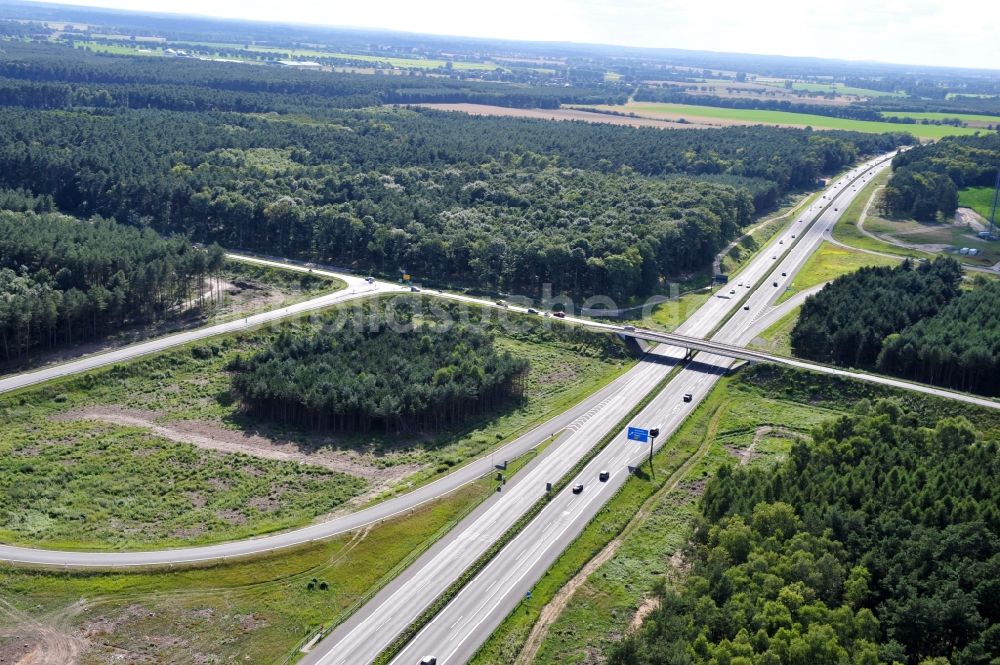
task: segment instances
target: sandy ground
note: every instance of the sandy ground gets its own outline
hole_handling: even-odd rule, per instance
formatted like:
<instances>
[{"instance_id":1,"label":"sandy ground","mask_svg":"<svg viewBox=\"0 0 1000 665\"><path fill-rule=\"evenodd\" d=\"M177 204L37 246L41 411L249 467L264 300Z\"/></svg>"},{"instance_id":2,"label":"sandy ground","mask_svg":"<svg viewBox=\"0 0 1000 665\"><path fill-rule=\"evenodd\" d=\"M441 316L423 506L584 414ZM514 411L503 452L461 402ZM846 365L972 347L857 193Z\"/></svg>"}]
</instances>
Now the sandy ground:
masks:
<instances>
[{"instance_id":1,"label":"sandy ground","mask_svg":"<svg viewBox=\"0 0 1000 665\"><path fill-rule=\"evenodd\" d=\"M70 620L86 607L81 601L47 616L36 619L0 598L0 664L35 665L69 665L78 661L79 657L88 647L88 642L83 636L73 634L69 626Z\"/></svg>"},{"instance_id":2,"label":"sandy ground","mask_svg":"<svg viewBox=\"0 0 1000 665\"><path fill-rule=\"evenodd\" d=\"M200 448L227 453L241 453L261 458L317 465L332 470L364 478L373 484L372 491L380 491L417 470L411 465L398 465L385 468L378 468L368 463L355 453L324 448L309 450L293 442L276 440L253 434L248 434L200 421L182 421L167 423L158 422L159 414L149 411L112 406L93 406L67 412L56 417L60 420L93 420L125 426L146 428L154 435L173 441L194 445Z\"/></svg>"},{"instance_id":3,"label":"sandy ground","mask_svg":"<svg viewBox=\"0 0 1000 665\"><path fill-rule=\"evenodd\" d=\"M622 116L591 112L575 108L547 109L523 109L464 103L455 104L420 104L416 106L444 111L457 111L479 116L501 116L550 120L571 120L638 127L654 127L664 129L702 129L714 126L720 126L727 121L699 124L695 122L681 123L672 120L637 117Z\"/></svg>"}]
</instances>

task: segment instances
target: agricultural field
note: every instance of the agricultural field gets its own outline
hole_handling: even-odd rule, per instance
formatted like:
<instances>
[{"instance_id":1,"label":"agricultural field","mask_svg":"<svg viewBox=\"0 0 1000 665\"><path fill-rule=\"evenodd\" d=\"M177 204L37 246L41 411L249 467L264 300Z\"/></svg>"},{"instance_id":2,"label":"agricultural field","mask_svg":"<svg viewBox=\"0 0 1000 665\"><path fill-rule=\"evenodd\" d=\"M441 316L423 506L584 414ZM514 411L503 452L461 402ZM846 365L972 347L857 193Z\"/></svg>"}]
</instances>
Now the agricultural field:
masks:
<instances>
[{"instance_id":1,"label":"agricultural field","mask_svg":"<svg viewBox=\"0 0 1000 665\"><path fill-rule=\"evenodd\" d=\"M959 191L959 205L963 207L967 207L972 209L988 221L993 213L994 187L975 187L963 189ZM1000 221L1000 214L998 220L995 221Z\"/></svg>"},{"instance_id":2,"label":"agricultural field","mask_svg":"<svg viewBox=\"0 0 1000 665\"><path fill-rule=\"evenodd\" d=\"M300 322L197 343L171 352L0 397L0 476L7 479L0 487L0 540L58 548L127 549L213 542L295 527L338 509L345 510L428 481L565 408L617 376L632 363L622 351L607 356L608 347L588 346L588 338L529 333L497 338L497 346L531 361L524 401L433 436L384 434L325 436L257 421L243 414L231 394L227 367L234 358L261 350L283 330L307 331L320 322Z\"/></svg>"},{"instance_id":3,"label":"agricultural field","mask_svg":"<svg viewBox=\"0 0 1000 665\"><path fill-rule=\"evenodd\" d=\"M882 112L882 117L888 117L911 118L919 122L923 120L934 121L939 121L957 119L971 128L987 128L989 125L995 127L1000 125L1000 116L994 116L974 114L953 113L941 112L909 112L886 111Z\"/></svg>"},{"instance_id":4,"label":"agricultural field","mask_svg":"<svg viewBox=\"0 0 1000 665\"><path fill-rule=\"evenodd\" d=\"M951 135L974 134L978 129L937 125L901 125L897 123L866 121L781 111L740 109L668 103L631 102L623 106L596 106L598 110L632 113L647 118L677 120L682 118L695 124L735 125L748 125L759 124L801 127L810 126L816 129L834 129L878 133L907 131L920 138L935 139Z\"/></svg>"}]
</instances>

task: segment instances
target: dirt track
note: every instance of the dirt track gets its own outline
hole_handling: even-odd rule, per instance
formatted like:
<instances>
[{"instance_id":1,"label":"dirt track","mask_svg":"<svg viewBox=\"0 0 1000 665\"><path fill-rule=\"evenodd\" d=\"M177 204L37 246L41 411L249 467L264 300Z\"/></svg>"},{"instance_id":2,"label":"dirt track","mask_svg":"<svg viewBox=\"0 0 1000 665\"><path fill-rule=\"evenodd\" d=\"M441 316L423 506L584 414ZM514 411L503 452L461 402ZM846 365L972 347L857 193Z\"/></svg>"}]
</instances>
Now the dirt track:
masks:
<instances>
[{"instance_id":1,"label":"dirt track","mask_svg":"<svg viewBox=\"0 0 1000 665\"><path fill-rule=\"evenodd\" d=\"M68 625L70 619L85 608L85 604L81 602L59 610L48 616L36 619L0 598L0 663L15 663L19 665L73 665L88 646L86 639L72 633Z\"/></svg>"},{"instance_id":2,"label":"dirt track","mask_svg":"<svg viewBox=\"0 0 1000 665\"><path fill-rule=\"evenodd\" d=\"M241 453L261 458L317 465L332 470L364 478L382 487L398 480L414 471L413 466L403 465L380 468L367 464L352 453L326 449L309 451L292 442L277 441L261 436L227 429L209 423L194 421L181 421L164 424L156 421L157 413L114 406L94 406L68 412L57 417L61 420L91 420L131 427L140 427L148 430L155 435L175 442L186 443L205 449L228 453Z\"/></svg>"}]
</instances>

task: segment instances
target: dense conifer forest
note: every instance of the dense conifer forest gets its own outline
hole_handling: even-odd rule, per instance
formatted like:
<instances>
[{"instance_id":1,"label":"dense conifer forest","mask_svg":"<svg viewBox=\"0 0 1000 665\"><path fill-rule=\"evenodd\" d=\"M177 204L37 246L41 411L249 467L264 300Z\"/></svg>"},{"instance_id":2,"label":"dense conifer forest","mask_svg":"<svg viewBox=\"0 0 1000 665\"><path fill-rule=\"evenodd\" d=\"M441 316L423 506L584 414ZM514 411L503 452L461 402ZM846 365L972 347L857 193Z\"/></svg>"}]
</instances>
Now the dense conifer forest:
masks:
<instances>
[{"instance_id":1,"label":"dense conifer forest","mask_svg":"<svg viewBox=\"0 0 1000 665\"><path fill-rule=\"evenodd\" d=\"M219 247L195 249L187 239L177 236L165 239L150 230L139 230L96 217L88 222L53 213L0 211L0 359L7 362L24 359L33 349L49 349L62 345L96 339L134 324L158 320L177 314L185 304L194 305L213 293L206 281L220 272L225 256ZM0 197L21 207L46 206L46 202L32 199L14 191Z\"/></svg>"},{"instance_id":2,"label":"dense conifer forest","mask_svg":"<svg viewBox=\"0 0 1000 665\"><path fill-rule=\"evenodd\" d=\"M933 262L914 265L909 262L895 268L882 267L866 268L836 280L805 302L790 338L794 355L824 362L875 370L928 383L989 395L1000 395L1000 383L996 380L997 360L1000 354L1000 282L985 282L969 292L958 289L962 278L961 266L953 259L939 258Z\"/></svg>"},{"instance_id":3,"label":"dense conifer forest","mask_svg":"<svg viewBox=\"0 0 1000 665\"><path fill-rule=\"evenodd\" d=\"M375 429L391 432L435 432L521 398L529 363L495 348L491 336L477 328L459 325L443 328L424 323L402 332L385 319L360 331L356 326L309 335L281 334L265 352L233 362L233 391L248 412L263 418L318 431L365 432Z\"/></svg>"},{"instance_id":4,"label":"dense conifer forest","mask_svg":"<svg viewBox=\"0 0 1000 665\"><path fill-rule=\"evenodd\" d=\"M637 633L625 639L609 662L619 665L645 664L822 665L896 663L912 665L988 665L1000 650L1000 586L1000 510L995 500L1000 488L1000 450L995 440L985 440L964 418L944 418L931 427L918 426L916 417L887 401L860 408L863 415L840 418L817 429L811 442L797 444L788 460L777 467L730 470L725 466L708 485L688 557L692 573L681 582L656 589L661 602Z\"/></svg>"},{"instance_id":5,"label":"dense conifer forest","mask_svg":"<svg viewBox=\"0 0 1000 665\"><path fill-rule=\"evenodd\" d=\"M874 367L886 336L898 333L924 318L933 316L946 304L958 295L962 274L961 266L953 259L938 259L931 263L914 264L907 262L897 267L875 267L865 268L835 280L805 302L791 337L792 351L797 356L836 364L870 368Z\"/></svg>"}]
</instances>

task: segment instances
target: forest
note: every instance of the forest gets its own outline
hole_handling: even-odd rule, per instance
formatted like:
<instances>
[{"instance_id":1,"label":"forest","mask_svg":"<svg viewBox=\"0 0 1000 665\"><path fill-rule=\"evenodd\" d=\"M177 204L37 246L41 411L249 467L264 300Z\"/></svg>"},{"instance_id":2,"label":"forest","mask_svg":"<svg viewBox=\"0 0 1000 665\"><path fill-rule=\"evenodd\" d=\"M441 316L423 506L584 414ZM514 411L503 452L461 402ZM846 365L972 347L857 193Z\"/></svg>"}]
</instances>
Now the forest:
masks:
<instances>
[{"instance_id":1,"label":"forest","mask_svg":"<svg viewBox=\"0 0 1000 665\"><path fill-rule=\"evenodd\" d=\"M792 352L797 356L819 361L855 367L874 368L886 336L902 331L922 319L934 316L945 305L958 295L962 272L960 264L952 258L939 258L932 262L916 264L908 261L897 267L868 267L836 279L806 301L791 335Z\"/></svg>"},{"instance_id":2,"label":"forest","mask_svg":"<svg viewBox=\"0 0 1000 665\"><path fill-rule=\"evenodd\" d=\"M118 109L63 112L0 108L0 186L50 198L61 211L83 217L97 214L166 234L181 233L196 241L394 275L403 269L423 280L533 293L548 281L555 291L627 299L656 290L664 280L700 270L756 213L772 208L788 192L814 187L817 176L835 172L864 154L890 150L907 136L738 127L702 132L678 132L565 122L559 123L407 109L331 110L311 117Z\"/></svg>"},{"instance_id":3,"label":"forest","mask_svg":"<svg viewBox=\"0 0 1000 665\"><path fill-rule=\"evenodd\" d=\"M879 371L924 382L992 396L1000 395L1000 282L991 281L972 291L962 293L932 317L918 321L900 333L889 335L884 342L877 364Z\"/></svg>"},{"instance_id":4,"label":"forest","mask_svg":"<svg viewBox=\"0 0 1000 665\"><path fill-rule=\"evenodd\" d=\"M914 265L908 261L896 268L880 267L866 268L835 280L817 294L807 299L791 335L792 351L797 356L840 365L864 368L932 384L987 395L1000 395L1000 383L997 379L997 361L1000 351L1000 282L985 281L972 290L961 291L962 268L953 258L939 258L933 262Z\"/></svg>"},{"instance_id":5,"label":"forest","mask_svg":"<svg viewBox=\"0 0 1000 665\"><path fill-rule=\"evenodd\" d=\"M1000 158L1000 133L990 133L978 136L946 137L935 143L919 146L898 154L893 161L893 174L880 199L879 204L882 214L928 221L936 220L939 213L947 217L954 213L958 205L957 190L969 187L994 185Z\"/></svg>"},{"instance_id":6,"label":"forest","mask_svg":"<svg viewBox=\"0 0 1000 665\"><path fill-rule=\"evenodd\" d=\"M412 329L400 330L382 315L378 321L308 335L284 331L269 348L249 358L237 358L228 368L233 372L232 389L245 411L257 417L316 431L353 432L434 432L494 410L522 398L525 378L530 368L528 361L497 349L490 334L475 327L460 325L441 327L428 323L415 324Z\"/></svg>"},{"instance_id":7,"label":"forest","mask_svg":"<svg viewBox=\"0 0 1000 665\"><path fill-rule=\"evenodd\" d=\"M621 104L628 98L628 88L614 84L595 86L532 86L462 80L438 76L412 75L408 76L306 71L297 69L185 58L151 58L99 54L61 44L7 41L0 56L0 104L44 108L67 108L77 106L151 108L183 111L212 110L254 112L333 108L358 108L382 105L426 102L449 103L464 102L516 107L557 108L561 103Z\"/></svg>"},{"instance_id":8,"label":"forest","mask_svg":"<svg viewBox=\"0 0 1000 665\"><path fill-rule=\"evenodd\" d=\"M206 280L218 275L225 259L221 248L196 249L183 237L162 238L150 230L140 230L96 217L86 222L55 213L14 212L0 210L0 359L7 363L24 360L32 351L96 339L134 324L159 320L178 314L185 303L196 304L203 302ZM24 206L35 200L10 191L0 199L19 202Z\"/></svg>"},{"instance_id":9,"label":"forest","mask_svg":"<svg viewBox=\"0 0 1000 665\"><path fill-rule=\"evenodd\" d=\"M896 663L911 665L989 665L1000 651L1000 558L1000 510L995 500L1000 488L1000 447L995 440L985 440L965 418L944 418L926 428L891 400L859 403L858 415L841 417L816 429L810 442L797 443L786 461L774 467L721 468L704 492L698 523L686 554L691 573L676 583L663 583L654 591L661 602L637 631L625 639L608 662L617 665L824 665Z\"/></svg>"}]
</instances>

